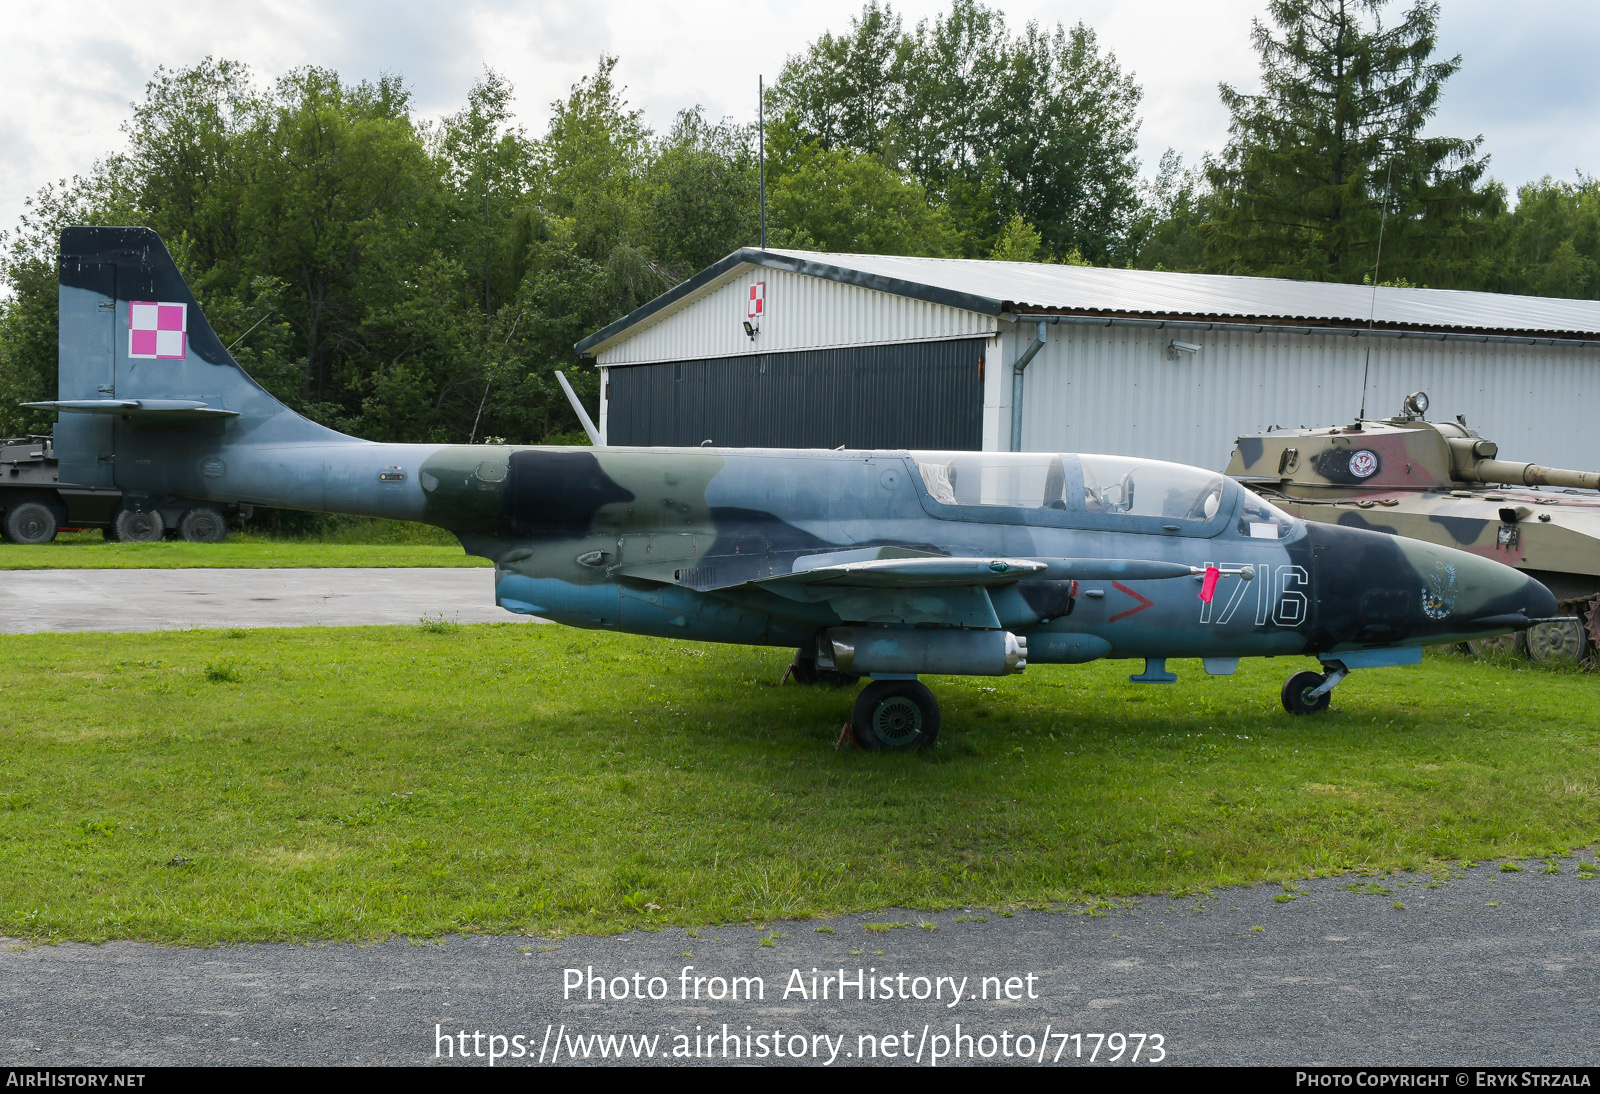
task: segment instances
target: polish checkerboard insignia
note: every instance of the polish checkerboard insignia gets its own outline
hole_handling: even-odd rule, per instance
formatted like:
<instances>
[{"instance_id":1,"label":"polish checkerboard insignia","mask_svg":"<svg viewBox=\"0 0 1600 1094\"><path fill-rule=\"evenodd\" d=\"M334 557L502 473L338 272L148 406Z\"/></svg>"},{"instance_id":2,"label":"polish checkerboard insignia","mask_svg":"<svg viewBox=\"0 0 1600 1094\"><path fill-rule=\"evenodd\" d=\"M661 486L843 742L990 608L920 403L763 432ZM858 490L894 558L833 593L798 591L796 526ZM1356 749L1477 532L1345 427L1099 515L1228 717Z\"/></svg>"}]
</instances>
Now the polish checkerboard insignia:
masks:
<instances>
[{"instance_id":1,"label":"polish checkerboard insignia","mask_svg":"<svg viewBox=\"0 0 1600 1094\"><path fill-rule=\"evenodd\" d=\"M765 280L756 282L750 286L747 303L747 319L758 320L763 316L764 306Z\"/></svg>"},{"instance_id":2,"label":"polish checkerboard insignia","mask_svg":"<svg viewBox=\"0 0 1600 1094\"><path fill-rule=\"evenodd\" d=\"M138 359L184 359L187 352L187 336L186 331L187 305L183 303L136 301L128 303L129 346L128 357Z\"/></svg>"}]
</instances>

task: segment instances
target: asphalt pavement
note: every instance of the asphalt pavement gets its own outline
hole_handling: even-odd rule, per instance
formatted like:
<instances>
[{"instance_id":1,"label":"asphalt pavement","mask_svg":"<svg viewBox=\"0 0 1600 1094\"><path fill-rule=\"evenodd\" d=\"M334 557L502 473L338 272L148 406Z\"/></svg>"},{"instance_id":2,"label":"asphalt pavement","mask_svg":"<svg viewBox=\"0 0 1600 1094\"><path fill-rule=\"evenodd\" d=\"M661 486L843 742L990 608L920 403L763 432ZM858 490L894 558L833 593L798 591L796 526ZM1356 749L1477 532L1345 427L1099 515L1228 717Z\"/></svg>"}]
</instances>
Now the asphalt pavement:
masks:
<instances>
[{"instance_id":1,"label":"asphalt pavement","mask_svg":"<svg viewBox=\"0 0 1600 1094\"><path fill-rule=\"evenodd\" d=\"M464 623L526 621L528 617L507 612L495 603L493 568L383 568L260 569L78 569L5 571L0 574L0 632L18 633L77 631L151 631L196 628L343 626L417 623L426 616Z\"/></svg>"},{"instance_id":2,"label":"asphalt pavement","mask_svg":"<svg viewBox=\"0 0 1600 1094\"><path fill-rule=\"evenodd\" d=\"M514 1065L623 1062L921 1066L978 1063L1133 1066L1191 1064L1594 1065L1600 1057L1600 878L1584 877L1570 858L1505 872L1487 863L1436 882L1426 874L1304 881L1292 900L1276 885L1181 899L1146 897L1123 907L1045 911L884 912L860 917L554 939L473 936L359 945L253 945L195 949L133 943L6 946L0 953L0 1062L13 1065L296 1064L429 1064Z\"/></svg>"}]
</instances>

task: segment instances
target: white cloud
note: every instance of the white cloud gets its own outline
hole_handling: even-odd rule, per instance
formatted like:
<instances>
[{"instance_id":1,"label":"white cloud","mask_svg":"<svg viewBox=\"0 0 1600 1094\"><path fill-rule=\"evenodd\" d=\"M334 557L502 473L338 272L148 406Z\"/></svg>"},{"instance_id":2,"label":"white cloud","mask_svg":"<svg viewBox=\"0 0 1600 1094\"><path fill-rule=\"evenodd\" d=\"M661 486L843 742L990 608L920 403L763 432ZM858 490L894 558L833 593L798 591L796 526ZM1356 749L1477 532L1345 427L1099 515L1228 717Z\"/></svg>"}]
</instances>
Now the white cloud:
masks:
<instances>
[{"instance_id":1,"label":"white cloud","mask_svg":"<svg viewBox=\"0 0 1600 1094\"><path fill-rule=\"evenodd\" d=\"M542 131L550 103L593 68L601 51L619 55L619 76L654 127L665 127L678 109L700 102L714 116L752 117L757 75L776 76L785 57L825 30L845 30L860 1L662 3L627 0L475 0L451 5L408 0L264 0L248 5L210 0L171 0L157 8L103 0L50 4L5 0L0 67L0 227L14 223L24 197L49 180L86 170L95 158L122 145L119 127L155 66L182 67L211 54L239 59L267 79L303 64L329 65L350 80L396 71L407 77L422 113L436 116L458 108L486 63L507 75L517 87L519 116L531 131ZM1464 70L1448 86L1436 129L1460 135L1485 134L1495 174L1513 184L1548 173L1569 177L1575 166L1600 172L1600 92L1589 60L1600 52L1600 25L1588 0L1531 0L1513 8L1483 0L1447 0L1442 19L1442 49L1464 54ZM1219 80L1251 87L1257 70L1248 39L1250 17L1264 10L1264 0L1079 0L1019 0L1001 5L1013 24L1085 21L1145 88L1141 153L1148 170L1165 147L1176 147L1191 162L1226 138L1226 116L1216 97ZM894 5L910 23L944 10L948 4L917 0Z\"/></svg>"}]
</instances>

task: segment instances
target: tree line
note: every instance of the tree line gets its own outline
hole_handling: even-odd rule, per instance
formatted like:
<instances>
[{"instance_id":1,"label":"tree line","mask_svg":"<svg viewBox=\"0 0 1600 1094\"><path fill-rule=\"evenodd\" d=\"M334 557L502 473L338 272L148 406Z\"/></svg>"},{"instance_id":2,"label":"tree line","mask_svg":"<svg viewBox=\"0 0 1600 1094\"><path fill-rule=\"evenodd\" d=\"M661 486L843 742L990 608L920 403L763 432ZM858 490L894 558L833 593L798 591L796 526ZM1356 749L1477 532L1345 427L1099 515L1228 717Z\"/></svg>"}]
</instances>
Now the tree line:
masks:
<instances>
[{"instance_id":1,"label":"tree line","mask_svg":"<svg viewBox=\"0 0 1600 1094\"><path fill-rule=\"evenodd\" d=\"M220 59L155 74L125 124L126 147L74 179L40 189L0 253L0 434L49 428L17 402L54 397L56 346L56 234L64 224L143 223L160 231L225 344L264 386L300 412L341 430L380 440L576 442L582 437L552 373L574 365L572 344L730 252L759 240L758 150L754 125L683 109L665 133L652 132L615 79L615 58L604 57L531 135L513 115L508 81L487 70L460 110L432 124L421 119L400 77L349 82L334 71L307 66L264 85L241 63ZM1169 151L1146 183L1136 156L1141 87L1086 25L1012 28L999 10L968 0L912 27L875 0L842 33L823 35L788 60L765 99L769 246L812 250L1007 259L1347 281L1372 277L1381 227L1383 282L1587 298L1600 297L1600 183L1586 175L1523 185L1514 201L1490 175L1480 139L1438 137L1425 132L1460 58L1436 58L1437 3L1417 0L1390 22L1386 0L1274 0L1252 31L1262 73L1259 93L1219 88L1232 120L1226 147L1191 166ZM572 369L578 391L594 402L594 371Z\"/></svg>"}]
</instances>

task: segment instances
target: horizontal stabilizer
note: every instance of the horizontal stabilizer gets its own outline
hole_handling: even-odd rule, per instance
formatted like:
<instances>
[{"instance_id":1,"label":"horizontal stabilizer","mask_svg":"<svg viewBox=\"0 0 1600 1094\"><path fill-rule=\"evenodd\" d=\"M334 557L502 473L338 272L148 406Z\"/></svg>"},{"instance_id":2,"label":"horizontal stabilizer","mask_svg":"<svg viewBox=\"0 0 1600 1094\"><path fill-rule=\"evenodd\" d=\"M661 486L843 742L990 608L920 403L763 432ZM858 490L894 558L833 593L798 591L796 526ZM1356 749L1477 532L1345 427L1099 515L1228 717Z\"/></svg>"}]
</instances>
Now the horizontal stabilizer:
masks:
<instances>
[{"instance_id":1,"label":"horizontal stabilizer","mask_svg":"<svg viewBox=\"0 0 1600 1094\"><path fill-rule=\"evenodd\" d=\"M201 401L169 399L102 399L98 400L64 400L22 403L23 407L63 412L112 415L128 418L182 421L238 417L239 411L213 408Z\"/></svg>"}]
</instances>

